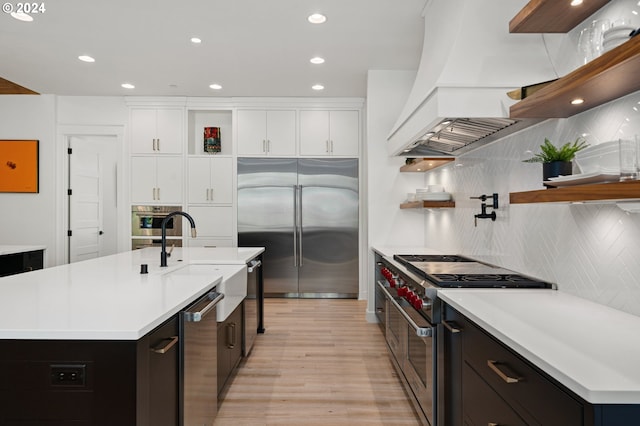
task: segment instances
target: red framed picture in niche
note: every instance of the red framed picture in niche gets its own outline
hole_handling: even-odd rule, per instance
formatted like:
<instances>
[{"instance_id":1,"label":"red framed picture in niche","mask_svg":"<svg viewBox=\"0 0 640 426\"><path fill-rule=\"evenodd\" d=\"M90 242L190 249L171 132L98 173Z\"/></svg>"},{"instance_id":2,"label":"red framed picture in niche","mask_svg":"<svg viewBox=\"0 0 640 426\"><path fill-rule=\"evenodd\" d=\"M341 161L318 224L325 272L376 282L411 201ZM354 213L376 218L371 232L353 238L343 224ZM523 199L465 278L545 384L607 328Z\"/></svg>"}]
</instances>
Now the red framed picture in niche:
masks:
<instances>
[{"instance_id":1,"label":"red framed picture in niche","mask_svg":"<svg viewBox=\"0 0 640 426\"><path fill-rule=\"evenodd\" d=\"M39 140L0 140L0 192L11 193L39 193L38 179L39 145Z\"/></svg>"}]
</instances>

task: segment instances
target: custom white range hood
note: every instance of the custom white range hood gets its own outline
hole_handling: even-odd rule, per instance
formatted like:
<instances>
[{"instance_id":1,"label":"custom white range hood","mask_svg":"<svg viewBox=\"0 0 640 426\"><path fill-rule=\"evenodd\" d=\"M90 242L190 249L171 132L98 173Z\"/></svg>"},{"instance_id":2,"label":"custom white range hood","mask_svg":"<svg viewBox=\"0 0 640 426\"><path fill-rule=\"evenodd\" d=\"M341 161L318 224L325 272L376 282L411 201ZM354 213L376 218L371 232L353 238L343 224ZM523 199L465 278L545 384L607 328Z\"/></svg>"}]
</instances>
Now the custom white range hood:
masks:
<instances>
[{"instance_id":1,"label":"custom white range hood","mask_svg":"<svg viewBox=\"0 0 640 426\"><path fill-rule=\"evenodd\" d=\"M542 82L556 78L542 34L509 34L509 20L526 4L527 0L427 0L424 10L425 28L422 56L416 78L404 109L388 137L388 150L390 155L420 156L429 155L457 155L532 124L534 121L509 119L509 106L515 102L507 96L507 92L519 87Z\"/></svg>"}]
</instances>

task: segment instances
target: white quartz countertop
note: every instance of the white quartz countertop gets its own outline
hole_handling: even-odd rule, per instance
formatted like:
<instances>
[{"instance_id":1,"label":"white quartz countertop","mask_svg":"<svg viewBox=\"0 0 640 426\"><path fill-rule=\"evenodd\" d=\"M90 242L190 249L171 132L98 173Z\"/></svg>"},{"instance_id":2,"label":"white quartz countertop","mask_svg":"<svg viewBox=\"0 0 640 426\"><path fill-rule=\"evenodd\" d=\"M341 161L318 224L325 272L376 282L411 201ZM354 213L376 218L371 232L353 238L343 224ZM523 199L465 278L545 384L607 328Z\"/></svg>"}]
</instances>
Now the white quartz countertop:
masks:
<instances>
[{"instance_id":1,"label":"white quartz countertop","mask_svg":"<svg viewBox=\"0 0 640 426\"><path fill-rule=\"evenodd\" d=\"M547 290L500 289L442 289L437 293L446 302L585 400L595 404L640 404L640 317L636 316L558 291Z\"/></svg>"},{"instance_id":2,"label":"white quartz countertop","mask_svg":"<svg viewBox=\"0 0 640 426\"><path fill-rule=\"evenodd\" d=\"M34 251L45 250L46 248L45 246L35 245L0 245L0 256L20 253L24 253Z\"/></svg>"},{"instance_id":3,"label":"white quartz countertop","mask_svg":"<svg viewBox=\"0 0 640 426\"><path fill-rule=\"evenodd\" d=\"M222 267L220 273L205 274L199 273L172 273L194 264L235 265L240 269L249 261L263 252L264 248L176 248L168 261L168 267L160 268L160 249L148 248L56 267L0 278L0 339L42 339L137 340L223 281ZM148 274L140 274L141 264L148 264Z\"/></svg>"}]
</instances>

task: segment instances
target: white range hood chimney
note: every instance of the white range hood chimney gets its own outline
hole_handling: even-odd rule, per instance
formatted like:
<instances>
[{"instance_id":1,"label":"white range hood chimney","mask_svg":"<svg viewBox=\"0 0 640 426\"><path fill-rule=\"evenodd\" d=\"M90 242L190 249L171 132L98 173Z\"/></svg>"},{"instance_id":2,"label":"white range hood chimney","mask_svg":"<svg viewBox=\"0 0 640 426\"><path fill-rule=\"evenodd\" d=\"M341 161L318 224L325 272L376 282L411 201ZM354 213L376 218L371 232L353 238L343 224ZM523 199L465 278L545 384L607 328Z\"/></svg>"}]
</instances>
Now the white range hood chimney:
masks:
<instances>
[{"instance_id":1,"label":"white range hood chimney","mask_svg":"<svg viewBox=\"0 0 640 426\"><path fill-rule=\"evenodd\" d=\"M483 128L487 128L485 134L492 134L498 128L507 126L514 131L532 123L518 123L511 125L516 120L509 120L509 106L515 102L507 96L507 92L520 87L557 78L541 34L510 34L508 29L510 21L527 2L526 0L427 0L424 10L425 28L422 56L416 78L404 109L388 137L389 155L410 155L422 149L424 155L430 153L455 155L470 150L470 144L479 145L473 138L482 137ZM439 145L437 137L451 135L451 140ZM446 121L454 122L452 131ZM441 134L431 138L430 131Z\"/></svg>"}]
</instances>

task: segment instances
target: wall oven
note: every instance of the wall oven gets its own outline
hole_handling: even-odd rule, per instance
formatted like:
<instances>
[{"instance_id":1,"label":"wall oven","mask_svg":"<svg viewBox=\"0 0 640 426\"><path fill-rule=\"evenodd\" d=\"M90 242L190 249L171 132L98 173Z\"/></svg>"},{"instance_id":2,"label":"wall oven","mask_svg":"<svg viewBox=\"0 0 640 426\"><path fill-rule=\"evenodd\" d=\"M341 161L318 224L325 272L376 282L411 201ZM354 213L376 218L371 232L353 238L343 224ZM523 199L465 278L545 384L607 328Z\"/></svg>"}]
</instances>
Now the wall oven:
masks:
<instances>
[{"instance_id":1,"label":"wall oven","mask_svg":"<svg viewBox=\"0 0 640 426\"><path fill-rule=\"evenodd\" d=\"M180 206L159 206L133 205L131 211L131 228L133 237L161 237L161 224L166 215L173 212L182 210ZM172 237L182 237L182 216L176 215L169 219L166 225L166 235Z\"/></svg>"},{"instance_id":2,"label":"wall oven","mask_svg":"<svg viewBox=\"0 0 640 426\"><path fill-rule=\"evenodd\" d=\"M132 250L142 249L149 247L154 247L161 248L161 238L132 238ZM172 250L173 247L182 247L182 239L176 238L167 238L167 246L168 250Z\"/></svg>"}]
</instances>

